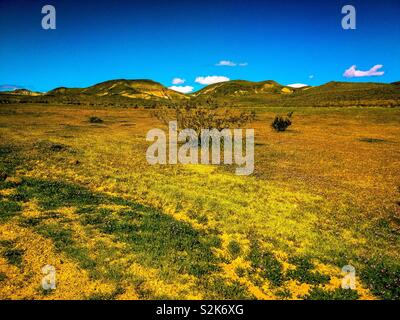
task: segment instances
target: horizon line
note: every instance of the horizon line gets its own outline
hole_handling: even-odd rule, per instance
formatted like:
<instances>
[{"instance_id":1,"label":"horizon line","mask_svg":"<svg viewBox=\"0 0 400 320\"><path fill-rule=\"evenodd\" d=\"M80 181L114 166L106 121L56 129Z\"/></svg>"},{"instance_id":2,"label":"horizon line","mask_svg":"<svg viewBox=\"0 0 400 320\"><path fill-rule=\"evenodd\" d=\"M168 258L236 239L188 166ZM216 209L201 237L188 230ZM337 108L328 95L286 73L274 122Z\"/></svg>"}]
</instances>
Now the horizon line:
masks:
<instances>
[{"instance_id":1,"label":"horizon line","mask_svg":"<svg viewBox=\"0 0 400 320\"><path fill-rule=\"evenodd\" d=\"M27 90L31 92L47 93L56 89L64 88L69 89L80 89L87 88L104 83L114 81L150 81L163 86L168 89L184 95L190 95L195 93L209 86L214 85L220 83L232 82L237 81L243 81L255 83L259 83L271 81L275 82L279 85L285 87L289 87L294 84L298 84L300 83L282 84L275 80L270 79L258 81L247 80L243 79L230 79L230 80L213 83L206 85L196 91L188 93L183 93L169 88L171 87L163 84L163 83L156 81L152 79L140 78L126 79L128 78L115 78L101 81L87 86L79 87L71 86L73 87L59 86L55 87L47 91L39 91L27 88L30 86L13 85L7 84L0 85L0 93L9 92L13 92L17 90ZM400 81L388 82L366 81L342 81L332 80L318 85L312 85L304 84L303 88L304 87L317 87L325 85L334 82L339 83L343 83L372 84L395 84L400 82ZM13 87L13 90L4 90L2 89ZM296 89L296 87L292 87L290 88Z\"/></svg>"}]
</instances>

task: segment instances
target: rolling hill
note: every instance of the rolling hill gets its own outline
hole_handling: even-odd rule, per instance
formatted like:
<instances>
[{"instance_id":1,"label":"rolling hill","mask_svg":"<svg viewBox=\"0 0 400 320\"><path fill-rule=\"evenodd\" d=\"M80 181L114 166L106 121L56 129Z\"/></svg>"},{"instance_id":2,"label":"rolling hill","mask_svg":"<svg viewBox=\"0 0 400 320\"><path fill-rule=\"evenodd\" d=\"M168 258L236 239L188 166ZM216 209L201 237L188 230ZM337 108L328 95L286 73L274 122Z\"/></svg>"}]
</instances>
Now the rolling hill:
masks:
<instances>
[{"instance_id":1,"label":"rolling hill","mask_svg":"<svg viewBox=\"0 0 400 320\"><path fill-rule=\"evenodd\" d=\"M301 106L390 106L400 106L400 87L394 84L376 83L365 83L337 82L333 81L322 85L313 87L309 87L305 90L297 91L293 95L285 97L282 101L285 104L293 104Z\"/></svg>"},{"instance_id":2,"label":"rolling hill","mask_svg":"<svg viewBox=\"0 0 400 320\"><path fill-rule=\"evenodd\" d=\"M0 93L0 103L42 103L115 106L130 107L134 106L155 107L161 105L185 104L190 100L194 105L211 104L218 106L244 107L279 106L309 106L313 107L324 106L377 106L400 107L400 81L389 84L379 83L330 82L319 86L311 87L294 88L282 85L272 80L257 82L242 80L235 80L209 85L194 93L185 95L170 89L157 82L150 80L134 80L118 79L103 82L84 88L74 88L58 87L46 93L34 92L24 89Z\"/></svg>"},{"instance_id":3,"label":"rolling hill","mask_svg":"<svg viewBox=\"0 0 400 320\"><path fill-rule=\"evenodd\" d=\"M196 92L192 95L194 100L199 102L203 101L214 100L225 105L230 104L241 106L259 106L263 105L270 106L357 106L400 106L400 87L397 82L392 84L378 83L329 82L322 85L313 87L309 86L298 88L294 88L281 85L274 81L251 82L247 81L237 80L210 85Z\"/></svg>"},{"instance_id":4,"label":"rolling hill","mask_svg":"<svg viewBox=\"0 0 400 320\"><path fill-rule=\"evenodd\" d=\"M200 96L219 97L225 97L229 96L234 97L240 96L257 95L271 95L290 94L299 89L283 86L273 80L269 80L260 82L254 82L242 80L234 80L230 81L224 82L210 85L200 90L192 95L196 97Z\"/></svg>"},{"instance_id":5,"label":"rolling hill","mask_svg":"<svg viewBox=\"0 0 400 320\"><path fill-rule=\"evenodd\" d=\"M28 96L39 96L44 94L40 92L29 91L31 90L25 89L16 89L12 91L10 91L2 92L6 94Z\"/></svg>"},{"instance_id":6,"label":"rolling hill","mask_svg":"<svg viewBox=\"0 0 400 320\"><path fill-rule=\"evenodd\" d=\"M45 95L50 95L54 96L61 95L82 95L102 97L124 97L136 99L183 99L184 95L175 91L171 90L156 82L149 80L131 80L120 79L116 80L113 80L102 82L86 88L68 88L62 87L51 90Z\"/></svg>"},{"instance_id":7,"label":"rolling hill","mask_svg":"<svg viewBox=\"0 0 400 320\"><path fill-rule=\"evenodd\" d=\"M90 105L127 106L149 106L168 103L174 101L178 102L190 98L183 94L169 89L161 84L150 80L134 80L119 79L102 82L86 88L74 88L58 87L46 93L40 93L36 94L26 89L0 93L0 103L42 103L65 104Z\"/></svg>"}]
</instances>

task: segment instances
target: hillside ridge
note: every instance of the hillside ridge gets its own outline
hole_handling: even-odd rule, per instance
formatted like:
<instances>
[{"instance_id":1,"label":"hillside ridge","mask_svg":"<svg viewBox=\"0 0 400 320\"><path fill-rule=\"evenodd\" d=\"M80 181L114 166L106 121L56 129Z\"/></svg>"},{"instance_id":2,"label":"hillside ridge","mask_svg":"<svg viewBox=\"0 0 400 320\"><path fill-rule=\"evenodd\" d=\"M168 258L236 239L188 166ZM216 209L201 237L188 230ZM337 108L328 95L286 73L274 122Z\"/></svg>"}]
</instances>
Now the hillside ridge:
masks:
<instances>
[{"instance_id":1,"label":"hillside ridge","mask_svg":"<svg viewBox=\"0 0 400 320\"><path fill-rule=\"evenodd\" d=\"M149 79L113 79L94 84L88 87L78 88L58 87L44 93L31 91L27 89L20 89L0 92L0 103L42 103L123 106L134 106L155 107L159 105L167 105L184 104L190 101L196 104L210 104L210 100L215 105L219 105L235 107L240 106L301 106L373 106L377 105L395 107L400 106L400 81L391 83L365 82L351 82L331 81L318 86L309 86L296 88L281 84L273 80L256 81L240 80L232 80L208 85L193 93L185 94L172 90L160 83Z\"/></svg>"}]
</instances>

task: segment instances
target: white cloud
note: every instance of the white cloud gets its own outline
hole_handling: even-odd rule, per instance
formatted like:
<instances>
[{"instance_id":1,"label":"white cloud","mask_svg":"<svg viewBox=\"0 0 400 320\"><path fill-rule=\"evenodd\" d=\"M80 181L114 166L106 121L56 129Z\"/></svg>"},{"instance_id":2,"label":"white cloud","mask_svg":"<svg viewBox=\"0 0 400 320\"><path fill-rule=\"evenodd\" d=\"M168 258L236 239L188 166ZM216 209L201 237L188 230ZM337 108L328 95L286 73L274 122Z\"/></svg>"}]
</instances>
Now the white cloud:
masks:
<instances>
[{"instance_id":1,"label":"white cloud","mask_svg":"<svg viewBox=\"0 0 400 320\"><path fill-rule=\"evenodd\" d=\"M312 74L313 75L309 75L309 79L313 79L315 76Z\"/></svg>"},{"instance_id":2,"label":"white cloud","mask_svg":"<svg viewBox=\"0 0 400 320\"><path fill-rule=\"evenodd\" d=\"M243 67L247 66L248 64L247 62L239 63L237 63L232 61L226 60L222 60L220 61L215 65L218 66L225 66L234 67L238 66Z\"/></svg>"},{"instance_id":3,"label":"white cloud","mask_svg":"<svg viewBox=\"0 0 400 320\"><path fill-rule=\"evenodd\" d=\"M224 66L235 67L237 64L234 62L227 60L223 60L219 61L216 65L217 66Z\"/></svg>"},{"instance_id":4,"label":"white cloud","mask_svg":"<svg viewBox=\"0 0 400 320\"><path fill-rule=\"evenodd\" d=\"M300 88L308 86L307 84L297 83L292 84L286 85L289 87L296 88Z\"/></svg>"},{"instance_id":5,"label":"white cloud","mask_svg":"<svg viewBox=\"0 0 400 320\"><path fill-rule=\"evenodd\" d=\"M185 83L186 80L181 78L175 78L172 80L172 84L176 85Z\"/></svg>"},{"instance_id":6,"label":"white cloud","mask_svg":"<svg viewBox=\"0 0 400 320\"><path fill-rule=\"evenodd\" d=\"M373 67L366 71L357 70L356 67L356 65L354 65L349 68L344 72L343 76L348 78L357 77L376 76L382 76L384 73L384 71L377 71L383 67L383 65L377 65L373 66Z\"/></svg>"},{"instance_id":7,"label":"white cloud","mask_svg":"<svg viewBox=\"0 0 400 320\"><path fill-rule=\"evenodd\" d=\"M204 77L200 76L198 77L196 77L195 82L203 85L207 85L223 82L231 80L227 77L223 76L208 76Z\"/></svg>"},{"instance_id":8,"label":"white cloud","mask_svg":"<svg viewBox=\"0 0 400 320\"><path fill-rule=\"evenodd\" d=\"M182 93L189 93L193 91L194 87L190 86L170 86L169 89Z\"/></svg>"}]
</instances>

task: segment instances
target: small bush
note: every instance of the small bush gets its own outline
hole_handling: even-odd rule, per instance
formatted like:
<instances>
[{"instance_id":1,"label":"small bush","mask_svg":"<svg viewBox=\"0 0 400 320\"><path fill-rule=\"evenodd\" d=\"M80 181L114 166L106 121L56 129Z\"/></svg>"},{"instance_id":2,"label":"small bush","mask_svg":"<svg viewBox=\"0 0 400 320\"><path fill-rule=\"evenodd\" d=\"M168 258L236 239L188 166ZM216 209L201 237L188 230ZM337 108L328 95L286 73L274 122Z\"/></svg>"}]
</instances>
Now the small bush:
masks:
<instances>
[{"instance_id":1,"label":"small bush","mask_svg":"<svg viewBox=\"0 0 400 320\"><path fill-rule=\"evenodd\" d=\"M0 171L0 181L5 181L7 179L8 175L7 176L6 172Z\"/></svg>"},{"instance_id":2,"label":"small bush","mask_svg":"<svg viewBox=\"0 0 400 320\"><path fill-rule=\"evenodd\" d=\"M60 144L55 143L50 146L50 150L56 152L64 151L68 148L65 145L61 144Z\"/></svg>"},{"instance_id":3,"label":"small bush","mask_svg":"<svg viewBox=\"0 0 400 320\"><path fill-rule=\"evenodd\" d=\"M104 121L100 118L95 116L91 116L89 119L89 122L92 123L103 123Z\"/></svg>"},{"instance_id":4,"label":"small bush","mask_svg":"<svg viewBox=\"0 0 400 320\"><path fill-rule=\"evenodd\" d=\"M289 116L285 117L280 116L276 116L274 120L271 125L274 130L278 132L282 132L286 130L292 123Z\"/></svg>"},{"instance_id":5,"label":"small bush","mask_svg":"<svg viewBox=\"0 0 400 320\"><path fill-rule=\"evenodd\" d=\"M35 144L36 147L40 149L44 152L61 152L66 151L71 149L66 145L45 140L42 140Z\"/></svg>"},{"instance_id":6,"label":"small bush","mask_svg":"<svg viewBox=\"0 0 400 320\"><path fill-rule=\"evenodd\" d=\"M180 129L190 128L195 130L198 135L200 135L202 129L216 129L220 131L224 129L241 128L254 121L256 115L254 111L250 112L240 111L224 108L212 108L201 106L194 107L192 106L181 107L177 106L174 110L171 111L167 108L161 108L154 112L152 114L165 124L168 125L169 121L176 120Z\"/></svg>"}]
</instances>

